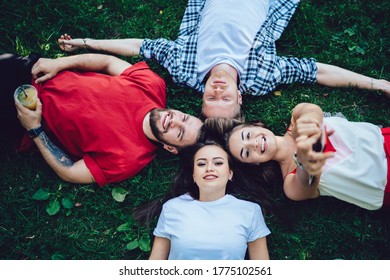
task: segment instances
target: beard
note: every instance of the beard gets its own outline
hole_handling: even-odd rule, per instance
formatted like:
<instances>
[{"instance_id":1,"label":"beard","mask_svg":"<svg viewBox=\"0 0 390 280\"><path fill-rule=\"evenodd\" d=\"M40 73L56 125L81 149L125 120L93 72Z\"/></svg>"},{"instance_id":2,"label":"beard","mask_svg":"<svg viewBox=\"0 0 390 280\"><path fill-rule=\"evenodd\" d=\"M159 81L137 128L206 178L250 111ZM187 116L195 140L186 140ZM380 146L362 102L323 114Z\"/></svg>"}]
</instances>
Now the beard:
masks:
<instances>
[{"instance_id":1,"label":"beard","mask_svg":"<svg viewBox=\"0 0 390 280\"><path fill-rule=\"evenodd\" d=\"M160 119L159 112L166 111L163 109L153 109L150 113L149 123L151 128L151 130L155 138L160 142L165 144L165 142L162 136L162 132L158 129L157 124L157 123Z\"/></svg>"}]
</instances>

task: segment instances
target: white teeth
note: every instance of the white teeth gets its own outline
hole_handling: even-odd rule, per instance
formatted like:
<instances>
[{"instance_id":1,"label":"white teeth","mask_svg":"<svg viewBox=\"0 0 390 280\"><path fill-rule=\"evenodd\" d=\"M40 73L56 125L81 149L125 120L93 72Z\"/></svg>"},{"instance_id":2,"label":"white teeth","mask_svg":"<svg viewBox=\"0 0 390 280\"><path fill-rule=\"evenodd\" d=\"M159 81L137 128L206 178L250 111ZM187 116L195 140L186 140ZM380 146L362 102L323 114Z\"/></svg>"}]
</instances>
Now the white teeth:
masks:
<instances>
[{"instance_id":1,"label":"white teeth","mask_svg":"<svg viewBox=\"0 0 390 280\"><path fill-rule=\"evenodd\" d=\"M265 139L266 138L262 137L261 142L261 151L264 152L265 150Z\"/></svg>"},{"instance_id":2,"label":"white teeth","mask_svg":"<svg viewBox=\"0 0 390 280\"><path fill-rule=\"evenodd\" d=\"M163 129L166 130L167 128L168 123L169 113L165 118L163 124Z\"/></svg>"}]
</instances>

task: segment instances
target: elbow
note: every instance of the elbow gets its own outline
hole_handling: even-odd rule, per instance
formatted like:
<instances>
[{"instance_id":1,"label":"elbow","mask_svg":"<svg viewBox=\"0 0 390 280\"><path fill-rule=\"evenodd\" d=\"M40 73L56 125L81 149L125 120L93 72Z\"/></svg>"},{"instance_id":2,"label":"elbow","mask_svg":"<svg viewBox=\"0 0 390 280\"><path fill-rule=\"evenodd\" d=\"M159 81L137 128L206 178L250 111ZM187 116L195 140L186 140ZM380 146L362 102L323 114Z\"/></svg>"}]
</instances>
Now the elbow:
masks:
<instances>
[{"instance_id":1,"label":"elbow","mask_svg":"<svg viewBox=\"0 0 390 280\"><path fill-rule=\"evenodd\" d=\"M72 175L67 173L68 172L57 172L57 174L63 181L71 183L78 183Z\"/></svg>"},{"instance_id":2,"label":"elbow","mask_svg":"<svg viewBox=\"0 0 390 280\"><path fill-rule=\"evenodd\" d=\"M317 198L319 196L317 187L312 189L314 190L311 191L295 189L289 188L285 186L284 188L284 192L287 198L293 201L299 202L300 201Z\"/></svg>"},{"instance_id":3,"label":"elbow","mask_svg":"<svg viewBox=\"0 0 390 280\"><path fill-rule=\"evenodd\" d=\"M300 195L295 194L293 193L285 192L286 197L291 200L293 201L300 202L298 201L303 201L309 198L305 198Z\"/></svg>"},{"instance_id":4,"label":"elbow","mask_svg":"<svg viewBox=\"0 0 390 280\"><path fill-rule=\"evenodd\" d=\"M72 171L72 167L68 167L70 168L63 169L56 172L59 177L64 181L66 182L79 184L80 183L87 183L83 181L73 172Z\"/></svg>"}]
</instances>

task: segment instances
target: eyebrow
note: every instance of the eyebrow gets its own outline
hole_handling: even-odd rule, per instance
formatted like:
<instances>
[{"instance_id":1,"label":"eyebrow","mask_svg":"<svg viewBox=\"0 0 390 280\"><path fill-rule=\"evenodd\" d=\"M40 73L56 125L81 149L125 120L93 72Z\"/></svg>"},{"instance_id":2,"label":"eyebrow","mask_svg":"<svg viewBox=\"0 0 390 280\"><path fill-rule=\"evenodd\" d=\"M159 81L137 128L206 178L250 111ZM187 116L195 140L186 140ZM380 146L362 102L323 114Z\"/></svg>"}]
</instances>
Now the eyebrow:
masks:
<instances>
[{"instance_id":1,"label":"eyebrow","mask_svg":"<svg viewBox=\"0 0 390 280\"><path fill-rule=\"evenodd\" d=\"M220 159L224 160L224 158L222 157L213 157L212 160ZM205 158L200 158L195 161L206 160L208 159Z\"/></svg>"},{"instance_id":2,"label":"eyebrow","mask_svg":"<svg viewBox=\"0 0 390 280\"><path fill-rule=\"evenodd\" d=\"M241 148L240 155L241 158L243 158L243 154L244 150L245 149ZM242 140L243 142L244 140L244 134L245 130L243 130L241 134Z\"/></svg>"}]
</instances>

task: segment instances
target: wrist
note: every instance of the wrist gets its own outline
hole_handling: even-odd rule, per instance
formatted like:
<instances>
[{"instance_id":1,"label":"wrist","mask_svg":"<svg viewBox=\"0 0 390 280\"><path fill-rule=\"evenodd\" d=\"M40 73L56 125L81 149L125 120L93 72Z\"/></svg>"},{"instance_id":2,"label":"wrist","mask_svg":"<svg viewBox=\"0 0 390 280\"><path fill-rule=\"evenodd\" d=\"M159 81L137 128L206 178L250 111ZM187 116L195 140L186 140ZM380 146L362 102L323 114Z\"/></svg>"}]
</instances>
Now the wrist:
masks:
<instances>
[{"instance_id":1,"label":"wrist","mask_svg":"<svg viewBox=\"0 0 390 280\"><path fill-rule=\"evenodd\" d=\"M40 126L42 125L40 125L36 127L28 130L27 132L30 138L34 138L40 135L43 131L42 127Z\"/></svg>"},{"instance_id":2,"label":"wrist","mask_svg":"<svg viewBox=\"0 0 390 280\"><path fill-rule=\"evenodd\" d=\"M83 43L83 48L86 49L88 48L87 41L90 39L86 38L84 38L82 39Z\"/></svg>"},{"instance_id":3,"label":"wrist","mask_svg":"<svg viewBox=\"0 0 390 280\"><path fill-rule=\"evenodd\" d=\"M297 166L299 168L300 168L304 169L303 164L299 161L297 157L297 153L295 152L293 155L293 160Z\"/></svg>"}]
</instances>

